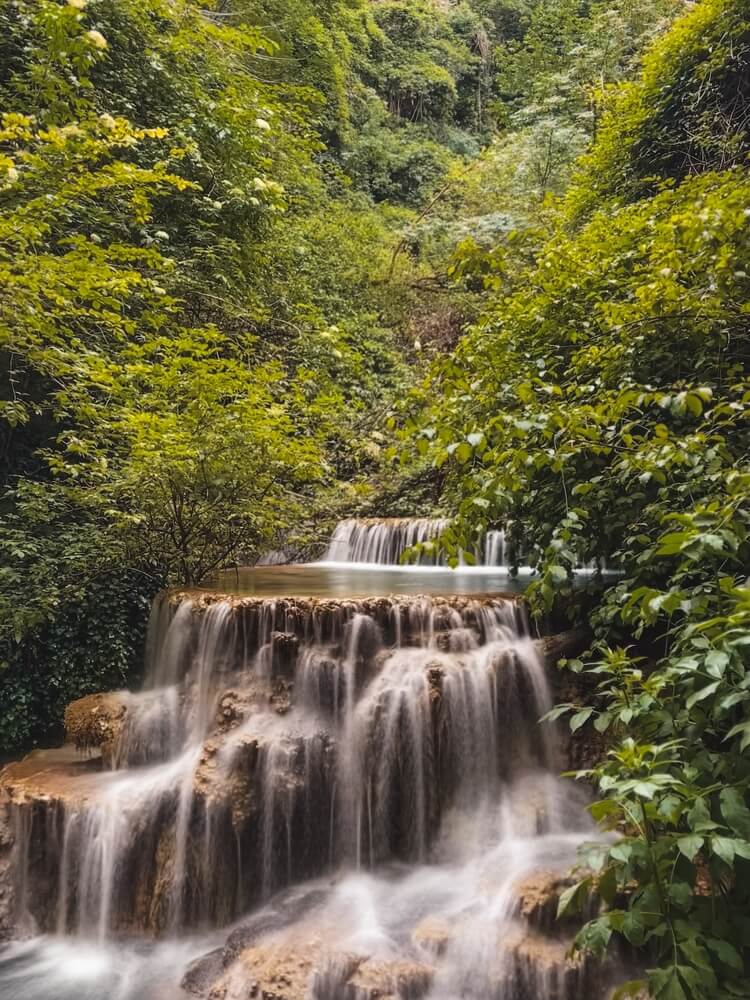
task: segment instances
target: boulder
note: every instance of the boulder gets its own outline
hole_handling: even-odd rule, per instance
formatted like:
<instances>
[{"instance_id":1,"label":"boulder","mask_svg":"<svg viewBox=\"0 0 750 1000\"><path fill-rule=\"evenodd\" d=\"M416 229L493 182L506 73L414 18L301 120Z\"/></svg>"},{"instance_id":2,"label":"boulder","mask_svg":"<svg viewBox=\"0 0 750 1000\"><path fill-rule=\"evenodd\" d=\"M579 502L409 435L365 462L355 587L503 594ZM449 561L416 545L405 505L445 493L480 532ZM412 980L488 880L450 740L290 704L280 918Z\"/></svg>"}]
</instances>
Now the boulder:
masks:
<instances>
[{"instance_id":1,"label":"boulder","mask_svg":"<svg viewBox=\"0 0 750 1000\"><path fill-rule=\"evenodd\" d=\"M88 695L69 704L65 710L64 723L67 740L75 746L77 750L88 753L99 749L105 762L111 758L123 725L127 710L128 692L115 692L113 693Z\"/></svg>"},{"instance_id":2,"label":"boulder","mask_svg":"<svg viewBox=\"0 0 750 1000\"><path fill-rule=\"evenodd\" d=\"M418 1000L427 994L433 978L433 969L421 963L402 960L387 961L370 959L359 964L354 972L347 980L347 1000L414 1000Z\"/></svg>"}]
</instances>

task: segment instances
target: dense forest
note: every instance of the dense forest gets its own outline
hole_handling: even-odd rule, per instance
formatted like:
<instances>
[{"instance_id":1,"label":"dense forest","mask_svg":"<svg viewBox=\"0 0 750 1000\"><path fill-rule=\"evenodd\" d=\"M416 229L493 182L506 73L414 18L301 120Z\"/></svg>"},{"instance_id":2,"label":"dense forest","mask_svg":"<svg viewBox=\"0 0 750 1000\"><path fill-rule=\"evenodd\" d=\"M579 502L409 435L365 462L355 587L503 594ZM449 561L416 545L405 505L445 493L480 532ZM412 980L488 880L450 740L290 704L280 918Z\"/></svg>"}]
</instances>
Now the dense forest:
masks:
<instances>
[{"instance_id":1,"label":"dense forest","mask_svg":"<svg viewBox=\"0 0 750 1000\"><path fill-rule=\"evenodd\" d=\"M600 790L592 816L617 835L583 855L581 878L561 900L561 915L584 910L591 895L607 904L579 933L576 947L599 955L623 939L649 971L619 994L702 1000L750 996L750 503L750 169L750 10L745 0L131 0L15 0L0 5L0 754L9 755L57 737L65 704L89 692L132 686L139 677L150 601L166 585L193 585L280 548L295 558L316 555L339 516L439 515L452 518L439 543L453 562L499 525L536 572L527 594L536 617L591 626L589 651L561 664L591 696L552 711L601 745L601 760L579 776ZM574 587L575 567L592 563L617 572Z\"/></svg>"}]
</instances>

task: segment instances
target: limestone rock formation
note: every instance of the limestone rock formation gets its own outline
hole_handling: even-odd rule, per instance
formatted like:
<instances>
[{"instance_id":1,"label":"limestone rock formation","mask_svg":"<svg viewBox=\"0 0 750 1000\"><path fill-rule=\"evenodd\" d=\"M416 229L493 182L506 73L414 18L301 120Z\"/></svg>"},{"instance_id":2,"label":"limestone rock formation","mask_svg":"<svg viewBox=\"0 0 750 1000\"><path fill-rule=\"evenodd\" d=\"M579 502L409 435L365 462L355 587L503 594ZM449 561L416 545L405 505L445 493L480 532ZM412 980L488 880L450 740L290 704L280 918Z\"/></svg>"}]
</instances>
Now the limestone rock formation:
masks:
<instances>
[{"instance_id":1,"label":"limestone rock formation","mask_svg":"<svg viewBox=\"0 0 750 1000\"><path fill-rule=\"evenodd\" d=\"M69 704L66 709L64 719L66 738L80 751L87 753L99 749L105 762L110 759L118 738L120 734L127 709L128 697L127 692L118 693L109 693L88 695Z\"/></svg>"}]
</instances>

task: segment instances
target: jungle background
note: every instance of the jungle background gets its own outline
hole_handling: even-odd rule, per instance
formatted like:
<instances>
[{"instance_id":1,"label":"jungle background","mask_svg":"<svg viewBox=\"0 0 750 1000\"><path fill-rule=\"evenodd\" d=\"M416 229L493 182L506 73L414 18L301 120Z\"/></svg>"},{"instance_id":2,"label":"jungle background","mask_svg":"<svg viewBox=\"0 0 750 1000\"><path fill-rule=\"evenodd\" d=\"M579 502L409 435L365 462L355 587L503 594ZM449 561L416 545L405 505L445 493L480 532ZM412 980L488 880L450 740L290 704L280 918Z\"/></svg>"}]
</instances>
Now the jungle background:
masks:
<instances>
[{"instance_id":1,"label":"jungle background","mask_svg":"<svg viewBox=\"0 0 750 1000\"><path fill-rule=\"evenodd\" d=\"M564 903L575 908L594 890L610 907L581 933L580 947L601 951L619 936L654 961L648 988L660 998L749 996L743 965L750 940L750 765L748 426L750 11L743 0L460 0L219 0L13 0L0 6L0 752L7 754L55 737L65 703L88 692L137 684L150 601L165 585L199 583L220 567L252 562L270 548L314 557L339 514L455 516L442 544L452 559L486 528L502 525L538 575L529 595L534 611L586 621L593 633L589 654L562 667L589 677L591 699L556 711L604 737L611 750L587 777L602 790L594 815L620 832L618 842L588 858L586 872ZM573 589L573 570L584 560L619 569L617 581Z\"/></svg>"}]
</instances>

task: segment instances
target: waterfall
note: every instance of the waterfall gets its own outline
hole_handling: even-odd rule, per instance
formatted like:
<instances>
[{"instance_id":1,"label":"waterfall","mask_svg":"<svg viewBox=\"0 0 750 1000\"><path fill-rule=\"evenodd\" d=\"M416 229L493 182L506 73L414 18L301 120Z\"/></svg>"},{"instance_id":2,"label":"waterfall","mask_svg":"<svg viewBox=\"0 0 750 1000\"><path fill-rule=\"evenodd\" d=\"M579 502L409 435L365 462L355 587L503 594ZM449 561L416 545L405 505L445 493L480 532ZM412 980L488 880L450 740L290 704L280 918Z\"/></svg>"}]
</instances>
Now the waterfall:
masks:
<instances>
[{"instance_id":1,"label":"waterfall","mask_svg":"<svg viewBox=\"0 0 750 1000\"><path fill-rule=\"evenodd\" d=\"M398 565L405 552L415 546L426 546L417 556L416 560L418 565L439 565L442 561L438 553L431 550L439 536L449 524L448 519L428 518L411 519L360 520L352 519L344 520L337 525L324 558L328 562L358 563L388 565Z\"/></svg>"},{"instance_id":2,"label":"waterfall","mask_svg":"<svg viewBox=\"0 0 750 1000\"><path fill-rule=\"evenodd\" d=\"M434 567L447 565L444 554L439 549L439 537L448 527L451 521L441 518L397 519L349 519L339 522L334 531L323 559L324 563L399 566L406 557L410 565ZM504 529L486 531L474 555L473 564L478 566L508 569L511 562ZM465 557L459 553L459 565L465 565Z\"/></svg>"},{"instance_id":3,"label":"waterfall","mask_svg":"<svg viewBox=\"0 0 750 1000\"><path fill-rule=\"evenodd\" d=\"M284 1000L392 997L481 1000L572 1000L593 984L586 967L568 962L564 941L540 944L518 914L522 881L535 873L565 870L587 828L578 796L555 776L563 767L555 726L536 722L553 703L545 668L529 631L522 603L511 597L454 594L349 598L273 596L247 597L205 590L161 594L152 612L144 685L140 693L120 693L81 707L102 759L57 758L51 750L7 768L0 779L14 830L13 873L7 895L19 930L58 934L56 941L106 957L124 936L151 937L164 962L160 975L182 976L174 947L182 941L215 941L216 929L245 920L231 936L220 966L198 966L186 978L211 976L217 997L272 994ZM396 560L404 548L436 538L441 521L341 524L333 540L359 561ZM117 998L136 1000L145 987L130 965ZM486 559L505 558L501 532L486 538ZM28 995L53 1000L55 991ZM0 995L5 972L0 951Z\"/></svg>"},{"instance_id":4,"label":"waterfall","mask_svg":"<svg viewBox=\"0 0 750 1000\"><path fill-rule=\"evenodd\" d=\"M440 536L450 524L449 519L433 518L410 519L349 519L339 522L334 531L324 557L325 563L364 564L398 566L405 555L410 554L410 563L419 566L442 566L447 564L437 545ZM505 532L501 530L490 530L485 535L475 559L479 566L508 568Z\"/></svg>"},{"instance_id":5,"label":"waterfall","mask_svg":"<svg viewBox=\"0 0 750 1000\"><path fill-rule=\"evenodd\" d=\"M349 519L339 522L332 535L321 565L336 564L399 567L405 559L411 567L438 567L447 566L446 558L439 546L440 535L451 525L449 519L437 518L396 519ZM524 574L529 574L528 554L517 541L511 542L504 528L486 530L473 549L471 560L464 552L459 552L458 563L464 573L469 568L480 571L494 569L507 573L514 567ZM576 573L614 572L605 565L590 560L575 566Z\"/></svg>"}]
</instances>

